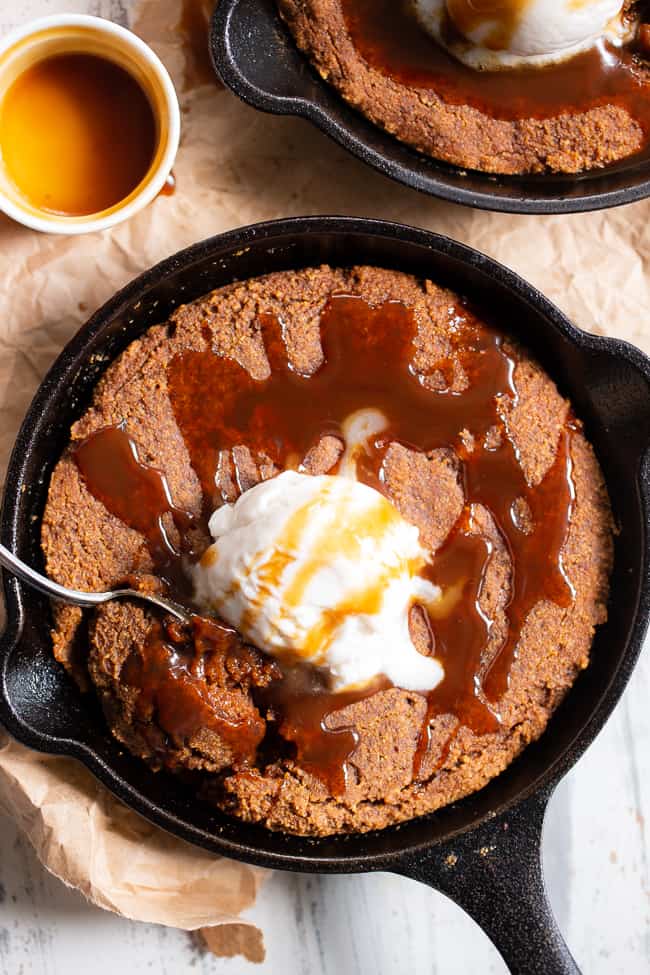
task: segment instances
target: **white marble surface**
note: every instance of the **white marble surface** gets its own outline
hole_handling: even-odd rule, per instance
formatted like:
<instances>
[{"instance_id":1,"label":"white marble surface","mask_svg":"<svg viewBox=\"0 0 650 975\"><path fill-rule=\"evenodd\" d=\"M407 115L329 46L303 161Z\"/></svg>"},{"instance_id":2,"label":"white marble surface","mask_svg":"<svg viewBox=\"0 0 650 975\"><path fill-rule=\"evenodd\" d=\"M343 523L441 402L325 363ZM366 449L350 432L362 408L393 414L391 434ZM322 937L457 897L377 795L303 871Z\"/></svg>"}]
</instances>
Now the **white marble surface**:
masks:
<instances>
[{"instance_id":1,"label":"white marble surface","mask_svg":"<svg viewBox=\"0 0 650 975\"><path fill-rule=\"evenodd\" d=\"M160 927L132 923L95 909L44 872L10 820L0 818L0 975L59 975L87 967L95 975L157 972L166 975L194 972L227 975L270 973L289 975L394 975L398 973L460 975L468 972L503 973L506 968L483 934L462 912L441 895L402 878L385 875L328 878L274 874L249 915L265 930L267 960L259 967L240 959L225 960L206 955L189 935ZM646 822L650 809L650 659L646 652L618 709L594 745L558 789L549 810L544 841L544 859L552 903L561 928L585 975L640 975L650 971L650 838ZM34 16L66 10L98 13L126 23L130 0L23 0L0 0L0 31Z\"/></svg>"}]
</instances>

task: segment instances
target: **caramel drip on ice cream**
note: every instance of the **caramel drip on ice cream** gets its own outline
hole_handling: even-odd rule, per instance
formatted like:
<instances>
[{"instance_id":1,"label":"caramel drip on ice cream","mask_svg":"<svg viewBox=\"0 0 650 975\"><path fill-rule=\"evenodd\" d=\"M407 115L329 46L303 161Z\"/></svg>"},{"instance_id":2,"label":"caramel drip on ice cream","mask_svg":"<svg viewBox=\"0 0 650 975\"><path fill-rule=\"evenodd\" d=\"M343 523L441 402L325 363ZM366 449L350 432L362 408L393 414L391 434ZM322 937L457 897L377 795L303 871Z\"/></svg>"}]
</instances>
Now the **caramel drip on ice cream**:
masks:
<instances>
[{"instance_id":1,"label":"caramel drip on ice cream","mask_svg":"<svg viewBox=\"0 0 650 975\"><path fill-rule=\"evenodd\" d=\"M484 46L494 50L503 50L508 48L515 32L519 26L524 14L531 4L531 0L447 0L447 12L454 26L466 37L485 25L489 25L489 33L481 40Z\"/></svg>"},{"instance_id":2,"label":"caramel drip on ice cream","mask_svg":"<svg viewBox=\"0 0 650 975\"><path fill-rule=\"evenodd\" d=\"M247 638L259 619L268 598L275 593L280 601L278 622L292 614L305 600L308 590L323 567L338 557L361 562L364 539L373 538L378 546L389 531L401 522L401 516L390 502L380 493L369 507L353 513L346 509L345 496L332 500L333 483L323 489L320 495L298 508L289 518L272 550L261 565L256 568L258 595L251 598L240 624L240 632ZM324 607L319 620L293 648L294 657L320 665L326 663L326 655L337 630L348 617L355 615L374 615L380 612L386 587L405 572L413 576L423 565L396 560L392 565L373 565L363 583L350 592L334 607ZM319 515L317 508L322 510L321 522L312 537L308 537L310 522ZM285 581L285 575L293 569L293 575Z\"/></svg>"}]
</instances>

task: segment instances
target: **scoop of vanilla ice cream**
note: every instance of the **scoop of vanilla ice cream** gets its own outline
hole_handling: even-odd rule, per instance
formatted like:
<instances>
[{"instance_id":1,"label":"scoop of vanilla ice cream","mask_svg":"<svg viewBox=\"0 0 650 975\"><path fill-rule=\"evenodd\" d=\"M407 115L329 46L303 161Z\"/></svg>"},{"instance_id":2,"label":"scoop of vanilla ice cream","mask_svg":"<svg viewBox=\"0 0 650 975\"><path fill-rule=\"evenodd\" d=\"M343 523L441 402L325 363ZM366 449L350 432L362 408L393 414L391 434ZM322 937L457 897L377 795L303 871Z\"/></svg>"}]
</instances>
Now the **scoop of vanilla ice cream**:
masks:
<instances>
[{"instance_id":1,"label":"scoop of vanilla ice cream","mask_svg":"<svg viewBox=\"0 0 650 975\"><path fill-rule=\"evenodd\" d=\"M526 65L539 66L564 60L592 46L603 37L619 42L624 40L628 29L621 19L623 0L509 0L413 0L416 15L424 29L462 61L475 69L491 70ZM456 32L448 29L451 22Z\"/></svg>"},{"instance_id":2,"label":"scoop of vanilla ice cream","mask_svg":"<svg viewBox=\"0 0 650 975\"><path fill-rule=\"evenodd\" d=\"M286 662L306 661L328 670L334 691L362 684L382 674L398 687L418 691L433 689L445 675L439 662L416 651L409 634L408 615L413 602L435 604L441 596L439 588L416 576L428 558L416 530L381 493L353 479L339 476L313 476L287 471L248 490L236 502L217 509L209 521L214 542L193 570L196 602L204 611L217 613L251 643Z\"/></svg>"}]
</instances>

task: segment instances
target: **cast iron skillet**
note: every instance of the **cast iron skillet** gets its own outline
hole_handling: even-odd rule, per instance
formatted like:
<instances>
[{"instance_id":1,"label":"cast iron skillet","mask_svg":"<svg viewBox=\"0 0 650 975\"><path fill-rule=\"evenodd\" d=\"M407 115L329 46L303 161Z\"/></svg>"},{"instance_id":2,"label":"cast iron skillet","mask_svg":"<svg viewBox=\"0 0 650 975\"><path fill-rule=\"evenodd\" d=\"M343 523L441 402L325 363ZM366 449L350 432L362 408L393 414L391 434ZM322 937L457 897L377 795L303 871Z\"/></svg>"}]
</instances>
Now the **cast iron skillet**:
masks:
<instances>
[{"instance_id":1,"label":"cast iron skillet","mask_svg":"<svg viewBox=\"0 0 650 975\"><path fill-rule=\"evenodd\" d=\"M523 339L575 404L604 467L619 528L609 622L598 631L589 668L581 675L542 738L485 789L434 815L371 834L310 840L272 832L231 819L200 802L173 776L152 772L117 746L108 733L94 697L81 695L52 658L49 634L50 612L47 600L9 576L4 578L9 623L0 642L0 719L17 739L38 750L77 757L118 797L158 825L211 851L269 867L331 873L387 870L413 877L448 894L480 923L516 974L547 975L577 971L552 916L545 896L540 863L540 840L545 808L553 789L602 727L625 687L641 647L650 600L650 555L647 536L650 523L650 360L627 343L581 333L536 290L488 257L443 237L401 225L352 218L316 217L257 224L200 242L141 275L99 310L64 349L38 391L17 438L7 477L1 527L1 541L34 567L42 564L38 533L51 470L68 440L70 425L84 411L98 378L112 359L146 328L165 319L176 305L235 279L326 262L339 266L368 263L434 278L498 313L499 324Z\"/></svg>"},{"instance_id":2,"label":"cast iron skillet","mask_svg":"<svg viewBox=\"0 0 650 975\"><path fill-rule=\"evenodd\" d=\"M578 212L612 207L650 196L650 162L640 158L624 161L614 168L575 176L506 177L465 170L429 158L406 146L371 123L342 99L336 91L322 80L297 48L277 12L276 0L219 0L212 20L210 46L214 67L226 85L242 99L258 109L271 113L301 116L309 120L359 158L393 179L436 197L477 208L516 213L542 214Z\"/></svg>"}]
</instances>

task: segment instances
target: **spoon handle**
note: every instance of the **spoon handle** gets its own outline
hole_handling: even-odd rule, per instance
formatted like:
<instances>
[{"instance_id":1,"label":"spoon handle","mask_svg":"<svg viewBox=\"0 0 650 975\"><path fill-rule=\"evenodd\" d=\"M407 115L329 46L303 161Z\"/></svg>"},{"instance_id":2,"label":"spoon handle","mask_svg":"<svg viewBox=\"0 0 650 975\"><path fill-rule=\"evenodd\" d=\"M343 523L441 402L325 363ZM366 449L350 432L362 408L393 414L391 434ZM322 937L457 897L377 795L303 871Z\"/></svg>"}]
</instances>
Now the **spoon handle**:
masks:
<instances>
[{"instance_id":1,"label":"spoon handle","mask_svg":"<svg viewBox=\"0 0 650 975\"><path fill-rule=\"evenodd\" d=\"M110 599L113 593L100 593L84 592L64 587L39 573L24 563L14 554L4 546L0 544L0 564L5 568L35 588L54 599L87 607L96 606Z\"/></svg>"}]
</instances>

